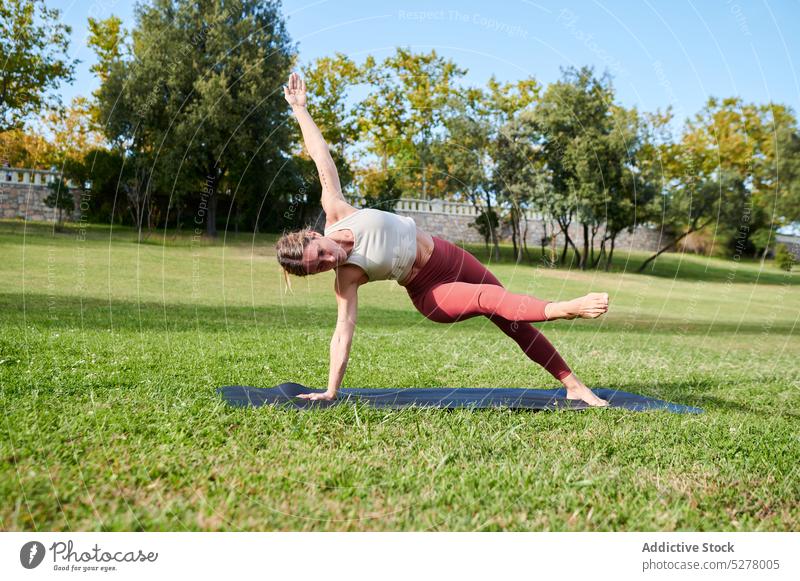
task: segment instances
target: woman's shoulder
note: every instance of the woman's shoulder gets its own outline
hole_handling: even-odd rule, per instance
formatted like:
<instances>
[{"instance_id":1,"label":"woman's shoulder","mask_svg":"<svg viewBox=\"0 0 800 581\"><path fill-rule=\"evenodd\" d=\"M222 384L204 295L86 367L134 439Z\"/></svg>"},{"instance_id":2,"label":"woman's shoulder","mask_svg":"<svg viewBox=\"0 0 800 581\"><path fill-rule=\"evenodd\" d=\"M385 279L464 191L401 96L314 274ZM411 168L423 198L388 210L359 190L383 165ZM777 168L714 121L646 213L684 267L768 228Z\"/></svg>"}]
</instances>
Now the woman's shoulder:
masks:
<instances>
[{"instance_id":1,"label":"woman's shoulder","mask_svg":"<svg viewBox=\"0 0 800 581\"><path fill-rule=\"evenodd\" d=\"M338 207L332 212L326 214L325 230L327 230L340 222L360 211L349 204L343 204Z\"/></svg>"}]
</instances>

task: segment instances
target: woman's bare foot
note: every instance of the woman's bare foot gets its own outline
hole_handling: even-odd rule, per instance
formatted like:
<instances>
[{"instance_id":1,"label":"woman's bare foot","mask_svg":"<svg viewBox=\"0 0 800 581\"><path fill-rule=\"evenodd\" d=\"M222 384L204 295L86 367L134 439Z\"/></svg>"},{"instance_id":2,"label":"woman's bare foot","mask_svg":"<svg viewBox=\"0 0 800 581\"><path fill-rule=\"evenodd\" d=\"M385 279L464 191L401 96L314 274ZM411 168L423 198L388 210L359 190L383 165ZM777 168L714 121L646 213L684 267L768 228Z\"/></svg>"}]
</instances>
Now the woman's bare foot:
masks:
<instances>
[{"instance_id":1,"label":"woman's bare foot","mask_svg":"<svg viewBox=\"0 0 800 581\"><path fill-rule=\"evenodd\" d=\"M550 303L545 306L545 315L548 320L559 319L573 319L577 317L586 318L590 319L599 317L608 311L608 293L590 293L586 295L569 301L555 302Z\"/></svg>"},{"instance_id":2,"label":"woman's bare foot","mask_svg":"<svg viewBox=\"0 0 800 581\"><path fill-rule=\"evenodd\" d=\"M598 397L573 374L571 374L562 381L567 391L567 399L572 400L579 400L584 402L593 407L606 407L609 405L607 401Z\"/></svg>"}]
</instances>

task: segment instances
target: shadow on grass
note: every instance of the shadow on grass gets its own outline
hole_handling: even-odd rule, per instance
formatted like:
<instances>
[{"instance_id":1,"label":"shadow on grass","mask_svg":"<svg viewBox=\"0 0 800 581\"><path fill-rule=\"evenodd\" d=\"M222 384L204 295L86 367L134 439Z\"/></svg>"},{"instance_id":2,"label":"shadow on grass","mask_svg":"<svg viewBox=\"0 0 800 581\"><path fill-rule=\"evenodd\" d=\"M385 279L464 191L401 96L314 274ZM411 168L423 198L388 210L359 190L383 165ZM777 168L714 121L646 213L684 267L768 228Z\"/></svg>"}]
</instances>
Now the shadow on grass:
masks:
<instances>
[{"instance_id":1,"label":"shadow on grass","mask_svg":"<svg viewBox=\"0 0 800 581\"><path fill-rule=\"evenodd\" d=\"M220 231L216 238L201 237L196 239L193 229L177 230L155 229L149 232L144 232L140 235L137 229L129 226L66 222L56 229L52 223L15 220L0 220L0 239L19 244L24 234L26 244L47 245L55 243L61 245L76 244L79 235L81 242L109 244L109 242L171 247L208 246L233 246L254 244L272 248L279 235L274 233L256 233L244 231Z\"/></svg>"},{"instance_id":2,"label":"shadow on grass","mask_svg":"<svg viewBox=\"0 0 800 581\"><path fill-rule=\"evenodd\" d=\"M657 398L702 408L706 411L722 411L753 414L763 417L783 417L795 419L800 418L800 414L764 402L762 398L763 393L758 393L759 399L752 403L748 404L717 396L708 394L706 390L719 388L709 380L698 381L689 379L681 382L647 382L637 381L627 382L621 389Z\"/></svg>"},{"instance_id":3,"label":"shadow on grass","mask_svg":"<svg viewBox=\"0 0 800 581\"><path fill-rule=\"evenodd\" d=\"M293 332L300 330L331 330L336 318L336 307L267 305L263 306L213 306L184 303L139 302L28 293L0 293L0 319L6 324L30 324L53 328L152 331L166 331L173 332L199 330L206 332L227 332L252 327ZM678 333L683 336L760 335L767 331L772 335L792 335L795 331L794 320L771 321L768 329L763 322L707 321L687 322L683 319L661 317L657 319L608 316L598 320L553 321L534 324L544 332L551 331L609 335ZM398 310L361 303L359 329L390 330L407 329L415 325L429 325L436 328L448 327L425 319L404 296ZM475 317L457 324L460 328L478 331L495 327L482 317Z\"/></svg>"},{"instance_id":4,"label":"shadow on grass","mask_svg":"<svg viewBox=\"0 0 800 581\"><path fill-rule=\"evenodd\" d=\"M648 266L641 274L665 278L689 281L800 285L800 273L794 271L790 273L778 270L771 260L766 262L762 268L759 259L745 258L735 261L731 258L711 257L685 253L670 252L662 255ZM636 269L652 254L643 252L624 249L617 249L609 273L639 274ZM578 263L573 252L568 252L565 263L550 267L544 266L541 248L529 248L530 259L524 258L519 264L523 266L535 266L555 270L578 270ZM486 264L514 264L513 247L500 245L500 260L491 261L484 246L473 244L460 245ZM605 272L600 267L596 272ZM585 272L595 272L593 268Z\"/></svg>"},{"instance_id":5,"label":"shadow on grass","mask_svg":"<svg viewBox=\"0 0 800 581\"><path fill-rule=\"evenodd\" d=\"M762 268L758 259L746 258L736 261L729 258L709 258L694 254L665 253L650 265L643 274L664 278L692 281L800 285L800 272L788 273L778 270L770 260ZM55 232L52 224L40 222L26 222L18 220L0 220L0 241L18 243L24 232L26 244L45 245L56 243L66 245L75 242L79 233L89 243L121 243L136 244L139 237L137 230L131 227L118 225L65 223L60 231ZM198 241L192 237L193 230L179 231L158 229L151 232L139 244L168 247L186 247L198 244L205 246L249 246L254 244L271 254L279 233L221 232L216 239L202 238ZM640 264L649 257L650 253L617 248L610 271L616 273L635 274ZM479 244L467 244L462 246L486 264L515 264L512 246L504 244L500 246L500 261L491 261L484 246ZM529 247L530 258L525 258L520 262L521 266L539 266L543 265L541 248ZM571 250L564 265L557 265L553 270L578 270L574 254Z\"/></svg>"}]
</instances>

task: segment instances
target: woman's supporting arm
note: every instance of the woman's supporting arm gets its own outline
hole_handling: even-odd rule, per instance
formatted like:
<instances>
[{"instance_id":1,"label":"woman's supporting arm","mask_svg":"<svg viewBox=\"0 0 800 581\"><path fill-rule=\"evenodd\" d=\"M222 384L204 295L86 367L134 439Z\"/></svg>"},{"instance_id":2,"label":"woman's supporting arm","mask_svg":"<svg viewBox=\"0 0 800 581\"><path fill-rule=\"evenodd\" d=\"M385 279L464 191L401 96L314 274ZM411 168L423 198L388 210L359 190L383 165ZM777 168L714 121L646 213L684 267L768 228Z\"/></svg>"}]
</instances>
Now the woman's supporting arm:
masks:
<instances>
[{"instance_id":1,"label":"woman's supporting arm","mask_svg":"<svg viewBox=\"0 0 800 581\"><path fill-rule=\"evenodd\" d=\"M301 395L297 397L315 400L320 399L330 400L335 398L341 385L347 366L357 320L358 298L357 293L359 285L363 283L365 277L358 267L345 265L337 269L334 286L337 302L337 321L330 345L330 362L327 391L323 393L316 393Z\"/></svg>"},{"instance_id":2,"label":"woman's supporting arm","mask_svg":"<svg viewBox=\"0 0 800 581\"><path fill-rule=\"evenodd\" d=\"M338 391L346 370L357 320L358 298L357 294L358 283L346 276L336 276L335 287L338 314L336 327L330 345L330 365L327 392L334 396Z\"/></svg>"}]
</instances>

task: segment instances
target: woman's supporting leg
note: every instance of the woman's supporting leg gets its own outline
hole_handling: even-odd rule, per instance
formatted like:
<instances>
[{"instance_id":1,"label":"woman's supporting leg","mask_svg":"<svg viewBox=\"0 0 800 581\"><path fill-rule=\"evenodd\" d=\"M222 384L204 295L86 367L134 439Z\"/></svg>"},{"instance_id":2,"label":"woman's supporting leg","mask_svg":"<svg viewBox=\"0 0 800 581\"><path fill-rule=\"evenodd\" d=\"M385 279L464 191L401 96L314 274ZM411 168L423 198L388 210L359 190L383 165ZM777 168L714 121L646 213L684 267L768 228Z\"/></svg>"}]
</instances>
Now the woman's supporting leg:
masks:
<instances>
[{"instance_id":1,"label":"woman's supporting leg","mask_svg":"<svg viewBox=\"0 0 800 581\"><path fill-rule=\"evenodd\" d=\"M529 358L540 365L561 382L572 373L568 365L555 348L541 332L527 322L512 321L493 315L488 318L499 327L504 333L515 341Z\"/></svg>"}]
</instances>

